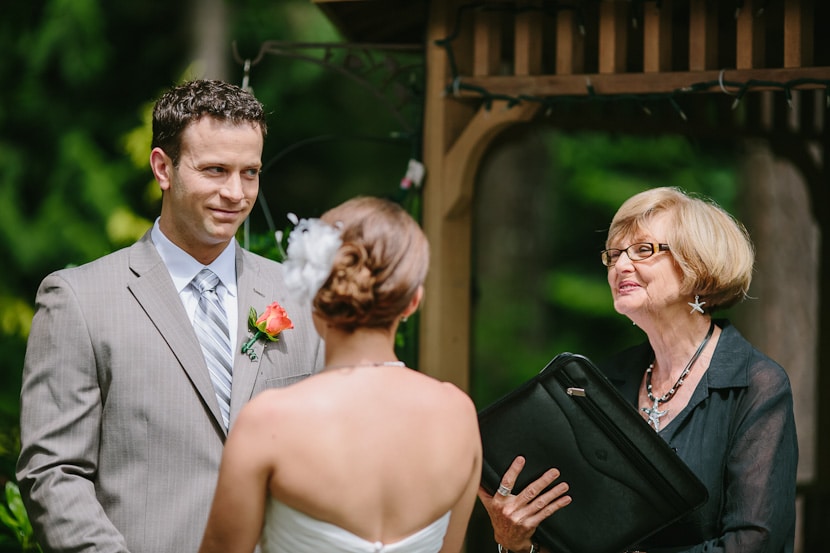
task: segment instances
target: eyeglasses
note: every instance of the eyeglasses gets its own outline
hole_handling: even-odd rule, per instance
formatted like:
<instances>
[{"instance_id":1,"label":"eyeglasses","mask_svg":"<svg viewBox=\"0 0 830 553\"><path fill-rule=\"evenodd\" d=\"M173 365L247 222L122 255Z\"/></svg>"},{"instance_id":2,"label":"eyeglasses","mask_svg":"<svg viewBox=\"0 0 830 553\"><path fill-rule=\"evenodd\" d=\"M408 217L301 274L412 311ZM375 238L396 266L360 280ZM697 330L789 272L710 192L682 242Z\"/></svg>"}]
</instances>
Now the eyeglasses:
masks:
<instances>
[{"instance_id":1,"label":"eyeglasses","mask_svg":"<svg viewBox=\"0 0 830 553\"><path fill-rule=\"evenodd\" d=\"M632 262L644 260L652 256L659 251L670 251L669 244L645 243L635 243L623 249L606 249L601 252L602 263L607 267L613 267L617 262L624 251Z\"/></svg>"}]
</instances>

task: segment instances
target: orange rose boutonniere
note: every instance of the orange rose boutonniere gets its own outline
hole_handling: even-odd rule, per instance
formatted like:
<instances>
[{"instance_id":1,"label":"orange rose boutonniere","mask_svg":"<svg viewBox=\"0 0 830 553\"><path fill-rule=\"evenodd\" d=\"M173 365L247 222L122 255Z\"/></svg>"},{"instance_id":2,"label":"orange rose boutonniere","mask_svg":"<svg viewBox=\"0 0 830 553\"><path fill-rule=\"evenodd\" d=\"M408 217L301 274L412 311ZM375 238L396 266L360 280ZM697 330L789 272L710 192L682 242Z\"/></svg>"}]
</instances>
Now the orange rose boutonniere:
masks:
<instances>
[{"instance_id":1,"label":"orange rose boutonniere","mask_svg":"<svg viewBox=\"0 0 830 553\"><path fill-rule=\"evenodd\" d=\"M257 356L252 348L254 344L260 337L264 337L270 341L278 341L278 335L284 330L290 329L294 328L292 323L286 312L276 301L267 306L262 315L258 316L253 307L249 311L249 325L250 329L253 333L253 337L244 344L240 353L247 354L252 361L256 360Z\"/></svg>"}]
</instances>

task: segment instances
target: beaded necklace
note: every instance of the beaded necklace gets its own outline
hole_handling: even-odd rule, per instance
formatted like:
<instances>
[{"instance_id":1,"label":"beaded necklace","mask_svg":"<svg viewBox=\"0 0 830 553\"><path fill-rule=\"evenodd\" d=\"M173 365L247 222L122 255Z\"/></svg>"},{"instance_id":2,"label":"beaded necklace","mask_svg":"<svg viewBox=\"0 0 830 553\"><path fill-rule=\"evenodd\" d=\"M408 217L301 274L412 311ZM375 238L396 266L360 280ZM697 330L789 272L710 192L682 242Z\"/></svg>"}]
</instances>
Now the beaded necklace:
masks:
<instances>
[{"instance_id":1,"label":"beaded necklace","mask_svg":"<svg viewBox=\"0 0 830 553\"><path fill-rule=\"evenodd\" d=\"M646 376L645 381L647 396L654 404L650 407L642 407L641 411L645 413L648 417L648 423L657 431L659 431L660 423L659 419L668 413L668 409L664 410L659 410L659 405L669 401L683 383L686 377L711 337L715 326L713 320L706 335L678 378L676 382L665 394L658 398L654 396L652 389L652 374L654 362L649 365L646 371Z\"/></svg>"}]
</instances>

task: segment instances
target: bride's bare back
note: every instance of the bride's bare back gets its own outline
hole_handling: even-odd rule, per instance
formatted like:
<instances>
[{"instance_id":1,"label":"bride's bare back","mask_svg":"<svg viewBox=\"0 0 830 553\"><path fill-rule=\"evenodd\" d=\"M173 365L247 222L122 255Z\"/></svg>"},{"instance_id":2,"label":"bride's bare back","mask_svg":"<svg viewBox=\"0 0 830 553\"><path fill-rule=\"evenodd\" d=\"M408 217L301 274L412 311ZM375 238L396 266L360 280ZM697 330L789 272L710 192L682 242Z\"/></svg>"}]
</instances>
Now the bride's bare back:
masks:
<instances>
[{"instance_id":1,"label":"bride's bare back","mask_svg":"<svg viewBox=\"0 0 830 553\"><path fill-rule=\"evenodd\" d=\"M329 370L288 388L263 393L248 406L235 431L240 434L251 431L251 440L246 440L252 457L263 455L270 461L269 493L284 503L315 518L332 523L370 541L394 542L422 528L454 508L470 489L476 491L480 477L480 450L475 409L469 397L451 384L442 383L408 368L382 366L347 368ZM259 428L264 424L271 428L266 435Z\"/></svg>"}]
</instances>

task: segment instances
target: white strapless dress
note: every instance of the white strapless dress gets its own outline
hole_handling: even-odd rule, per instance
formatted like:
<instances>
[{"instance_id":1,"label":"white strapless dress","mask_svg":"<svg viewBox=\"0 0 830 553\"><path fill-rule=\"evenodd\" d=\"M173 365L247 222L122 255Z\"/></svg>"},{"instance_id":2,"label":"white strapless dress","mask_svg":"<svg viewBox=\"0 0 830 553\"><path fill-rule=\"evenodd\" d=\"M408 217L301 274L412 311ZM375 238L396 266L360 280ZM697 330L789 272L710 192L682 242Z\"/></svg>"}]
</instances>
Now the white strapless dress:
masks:
<instances>
[{"instance_id":1,"label":"white strapless dress","mask_svg":"<svg viewBox=\"0 0 830 553\"><path fill-rule=\"evenodd\" d=\"M441 548L449 523L450 511L426 527L396 542L389 544L368 541L336 525L313 518L270 497L267 505L261 544L262 553L437 553Z\"/></svg>"}]
</instances>

